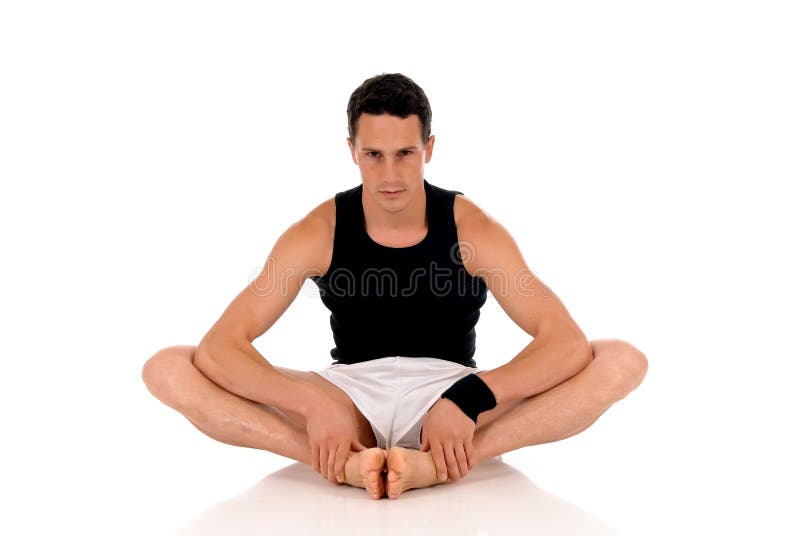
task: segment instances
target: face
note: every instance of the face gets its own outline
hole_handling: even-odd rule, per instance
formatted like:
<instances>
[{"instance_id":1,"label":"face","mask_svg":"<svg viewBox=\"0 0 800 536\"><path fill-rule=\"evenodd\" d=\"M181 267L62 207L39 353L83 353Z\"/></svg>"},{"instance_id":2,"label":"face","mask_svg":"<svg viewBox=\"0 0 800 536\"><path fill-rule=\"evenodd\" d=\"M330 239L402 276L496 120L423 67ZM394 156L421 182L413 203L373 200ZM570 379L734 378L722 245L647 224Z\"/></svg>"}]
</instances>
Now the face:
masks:
<instances>
[{"instance_id":1,"label":"face","mask_svg":"<svg viewBox=\"0 0 800 536\"><path fill-rule=\"evenodd\" d=\"M361 114L356 125L355 143L348 137L348 143L354 163L359 166L365 194L386 210L394 212L401 210L424 189L423 180L424 164L430 161L435 138L432 134L427 144L422 142L421 125L418 115L413 114L403 119L387 114ZM388 195L382 192L402 190L398 194Z\"/></svg>"}]
</instances>

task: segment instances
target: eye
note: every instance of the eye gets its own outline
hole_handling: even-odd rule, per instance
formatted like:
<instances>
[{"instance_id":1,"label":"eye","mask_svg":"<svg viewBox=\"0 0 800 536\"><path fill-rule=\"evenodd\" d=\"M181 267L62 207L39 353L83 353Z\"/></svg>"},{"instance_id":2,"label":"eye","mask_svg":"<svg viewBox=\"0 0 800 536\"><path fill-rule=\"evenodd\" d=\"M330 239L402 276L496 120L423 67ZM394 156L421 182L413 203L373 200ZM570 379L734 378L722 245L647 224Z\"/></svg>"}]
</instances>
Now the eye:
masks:
<instances>
[{"instance_id":1,"label":"eye","mask_svg":"<svg viewBox=\"0 0 800 536\"><path fill-rule=\"evenodd\" d=\"M404 150L401 152L405 155L408 155L412 153L412 151L408 150Z\"/></svg>"},{"instance_id":2,"label":"eye","mask_svg":"<svg viewBox=\"0 0 800 536\"><path fill-rule=\"evenodd\" d=\"M376 155L379 154L375 151L371 151L366 154L371 158L375 158L376 157L372 155Z\"/></svg>"}]
</instances>

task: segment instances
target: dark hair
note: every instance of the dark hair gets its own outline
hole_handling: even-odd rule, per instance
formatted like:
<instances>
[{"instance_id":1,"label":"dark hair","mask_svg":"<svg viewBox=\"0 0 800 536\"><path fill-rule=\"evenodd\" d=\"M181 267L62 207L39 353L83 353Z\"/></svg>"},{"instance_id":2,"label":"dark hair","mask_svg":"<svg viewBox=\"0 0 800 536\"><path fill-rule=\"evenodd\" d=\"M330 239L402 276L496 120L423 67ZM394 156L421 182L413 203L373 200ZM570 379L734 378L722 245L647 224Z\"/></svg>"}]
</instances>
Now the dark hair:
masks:
<instances>
[{"instance_id":1,"label":"dark hair","mask_svg":"<svg viewBox=\"0 0 800 536\"><path fill-rule=\"evenodd\" d=\"M352 94L347 105L348 123L348 132L351 139L355 144L356 124L358 119L362 113L366 113L379 115L385 113L404 119L412 114L416 114L419 118L421 125L421 132L423 143L427 143L431 133L431 126L432 112L428 99L421 87L408 77L399 73L389 74L384 73L365 80Z\"/></svg>"}]
</instances>

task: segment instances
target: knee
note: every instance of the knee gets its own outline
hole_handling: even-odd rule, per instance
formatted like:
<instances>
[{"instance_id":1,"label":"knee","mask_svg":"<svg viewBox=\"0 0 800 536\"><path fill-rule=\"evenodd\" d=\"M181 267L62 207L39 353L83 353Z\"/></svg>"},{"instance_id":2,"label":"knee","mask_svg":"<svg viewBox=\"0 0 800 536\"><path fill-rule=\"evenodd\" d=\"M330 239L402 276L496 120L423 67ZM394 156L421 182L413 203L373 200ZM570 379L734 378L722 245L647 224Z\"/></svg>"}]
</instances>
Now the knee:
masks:
<instances>
[{"instance_id":1,"label":"knee","mask_svg":"<svg viewBox=\"0 0 800 536\"><path fill-rule=\"evenodd\" d=\"M618 369L618 391L622 398L632 391L636 389L642 382L648 370L648 361L644 353L631 344L624 341L620 341L617 357Z\"/></svg>"},{"instance_id":2,"label":"knee","mask_svg":"<svg viewBox=\"0 0 800 536\"><path fill-rule=\"evenodd\" d=\"M641 384L648 370L648 361L644 353L628 342L621 340L604 341L605 342L595 354L595 359L604 364L611 385L609 386L613 391L618 399L624 398Z\"/></svg>"},{"instance_id":3,"label":"knee","mask_svg":"<svg viewBox=\"0 0 800 536\"><path fill-rule=\"evenodd\" d=\"M159 399L169 396L176 388L178 380L186 371L186 366L192 366L192 360L195 346L172 346L161 349L157 352L144 363L141 375L144 382L150 392Z\"/></svg>"}]
</instances>

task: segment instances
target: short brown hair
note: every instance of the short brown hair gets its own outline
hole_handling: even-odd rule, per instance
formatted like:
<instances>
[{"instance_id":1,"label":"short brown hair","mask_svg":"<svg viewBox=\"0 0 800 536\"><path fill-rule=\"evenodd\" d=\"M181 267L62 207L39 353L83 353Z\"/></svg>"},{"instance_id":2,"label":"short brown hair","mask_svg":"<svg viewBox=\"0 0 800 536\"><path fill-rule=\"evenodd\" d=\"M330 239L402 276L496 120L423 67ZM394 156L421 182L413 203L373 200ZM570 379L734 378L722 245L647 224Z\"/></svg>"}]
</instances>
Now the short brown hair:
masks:
<instances>
[{"instance_id":1,"label":"short brown hair","mask_svg":"<svg viewBox=\"0 0 800 536\"><path fill-rule=\"evenodd\" d=\"M429 101L422 88L405 75L398 73L390 74L384 73L365 80L352 94L347 105L348 125L348 133L354 144L358 117L363 113L380 115L386 113L404 119L413 113L420 117L422 142L427 143L431 134L431 125L432 113Z\"/></svg>"}]
</instances>

